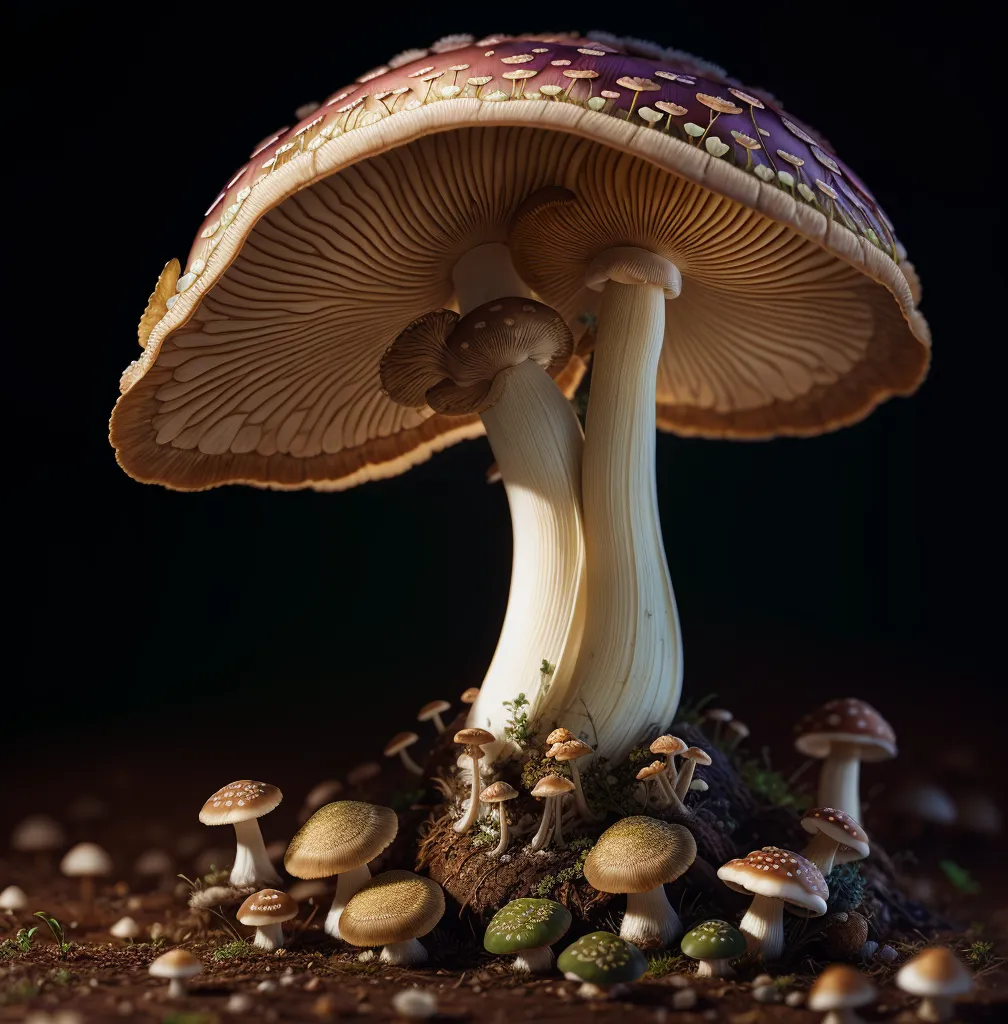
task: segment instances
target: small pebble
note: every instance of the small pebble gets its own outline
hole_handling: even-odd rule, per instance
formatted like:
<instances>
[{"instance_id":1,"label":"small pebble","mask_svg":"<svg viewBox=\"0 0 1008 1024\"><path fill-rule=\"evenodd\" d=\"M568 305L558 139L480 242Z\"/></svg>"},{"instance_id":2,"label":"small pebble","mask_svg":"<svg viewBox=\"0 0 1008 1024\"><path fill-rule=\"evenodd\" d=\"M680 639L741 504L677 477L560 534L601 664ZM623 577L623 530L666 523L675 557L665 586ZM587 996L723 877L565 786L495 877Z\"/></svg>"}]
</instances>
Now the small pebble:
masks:
<instances>
[{"instance_id":1,"label":"small pebble","mask_svg":"<svg viewBox=\"0 0 1008 1024\"><path fill-rule=\"evenodd\" d=\"M95 988L99 987L99 980L96 978L90 978L89 983L90 987Z\"/></svg>"},{"instance_id":2,"label":"small pebble","mask_svg":"<svg viewBox=\"0 0 1008 1024\"><path fill-rule=\"evenodd\" d=\"M313 1004L312 1011L315 1016L322 1019L330 1019L337 1011L337 1002L331 995L322 995Z\"/></svg>"},{"instance_id":3,"label":"small pebble","mask_svg":"<svg viewBox=\"0 0 1008 1024\"><path fill-rule=\"evenodd\" d=\"M860 952L862 959L869 960L875 956L879 948L879 943L873 940L868 940L863 945Z\"/></svg>"},{"instance_id":4,"label":"small pebble","mask_svg":"<svg viewBox=\"0 0 1008 1024\"><path fill-rule=\"evenodd\" d=\"M569 993L565 986L560 985L555 991L555 995L559 998L567 998Z\"/></svg>"},{"instance_id":5,"label":"small pebble","mask_svg":"<svg viewBox=\"0 0 1008 1024\"><path fill-rule=\"evenodd\" d=\"M248 995L244 993L234 993L228 1000L225 1006L225 1012L236 1015L248 1013L252 1008L254 1004L252 998Z\"/></svg>"},{"instance_id":6,"label":"small pebble","mask_svg":"<svg viewBox=\"0 0 1008 1024\"><path fill-rule=\"evenodd\" d=\"M304 986L305 991L315 991L319 989L321 985L320 979L317 977L312 977Z\"/></svg>"},{"instance_id":7,"label":"small pebble","mask_svg":"<svg viewBox=\"0 0 1008 1024\"><path fill-rule=\"evenodd\" d=\"M473 993L478 994L482 992L482 986L477 984L472 986Z\"/></svg>"},{"instance_id":8,"label":"small pebble","mask_svg":"<svg viewBox=\"0 0 1008 1024\"><path fill-rule=\"evenodd\" d=\"M675 988L682 989L687 988L691 983L689 976L677 974L674 974L667 976L666 980L669 985Z\"/></svg>"},{"instance_id":9,"label":"small pebble","mask_svg":"<svg viewBox=\"0 0 1008 1024\"><path fill-rule=\"evenodd\" d=\"M887 944L882 946L878 951L878 957L887 963L894 963L898 958L899 954L893 947Z\"/></svg>"},{"instance_id":10,"label":"small pebble","mask_svg":"<svg viewBox=\"0 0 1008 1024\"><path fill-rule=\"evenodd\" d=\"M129 1017L133 1015L134 1011L134 1004L128 1001L123 1001L118 1004L116 1008L118 1015L125 1017Z\"/></svg>"},{"instance_id":11,"label":"small pebble","mask_svg":"<svg viewBox=\"0 0 1008 1024\"><path fill-rule=\"evenodd\" d=\"M359 962L366 963L372 961L376 955L374 950L365 950L359 954L357 958Z\"/></svg>"},{"instance_id":12,"label":"small pebble","mask_svg":"<svg viewBox=\"0 0 1008 1024\"><path fill-rule=\"evenodd\" d=\"M284 987L292 986L295 982L295 976L291 973L286 973L279 979L279 984Z\"/></svg>"},{"instance_id":13,"label":"small pebble","mask_svg":"<svg viewBox=\"0 0 1008 1024\"><path fill-rule=\"evenodd\" d=\"M791 1007L799 1007L803 1005L805 1001L805 996L803 992L795 990L788 993L784 1000L785 1004Z\"/></svg>"},{"instance_id":14,"label":"small pebble","mask_svg":"<svg viewBox=\"0 0 1008 1024\"><path fill-rule=\"evenodd\" d=\"M391 1000L393 1008L400 1017L413 1020L426 1020L435 1016L438 1011L437 999L430 993L416 989L407 989L397 993Z\"/></svg>"},{"instance_id":15,"label":"small pebble","mask_svg":"<svg viewBox=\"0 0 1008 1024\"><path fill-rule=\"evenodd\" d=\"M275 991L277 987L276 982L269 980L264 980L257 985L257 991L262 992L271 992Z\"/></svg>"},{"instance_id":16,"label":"small pebble","mask_svg":"<svg viewBox=\"0 0 1008 1024\"><path fill-rule=\"evenodd\" d=\"M779 992L775 986L763 984L753 988L752 993L754 1000L761 1003L777 1003L781 1001L781 997Z\"/></svg>"},{"instance_id":17,"label":"small pebble","mask_svg":"<svg viewBox=\"0 0 1008 1024\"><path fill-rule=\"evenodd\" d=\"M695 1007L697 1000L697 995L695 990L691 988L682 988L673 995L672 1000L672 1007L676 1010L689 1010Z\"/></svg>"},{"instance_id":18,"label":"small pebble","mask_svg":"<svg viewBox=\"0 0 1008 1024\"><path fill-rule=\"evenodd\" d=\"M751 984L753 987L757 987L767 985L771 985L773 982L773 977L766 973L761 973L753 978Z\"/></svg>"}]
</instances>

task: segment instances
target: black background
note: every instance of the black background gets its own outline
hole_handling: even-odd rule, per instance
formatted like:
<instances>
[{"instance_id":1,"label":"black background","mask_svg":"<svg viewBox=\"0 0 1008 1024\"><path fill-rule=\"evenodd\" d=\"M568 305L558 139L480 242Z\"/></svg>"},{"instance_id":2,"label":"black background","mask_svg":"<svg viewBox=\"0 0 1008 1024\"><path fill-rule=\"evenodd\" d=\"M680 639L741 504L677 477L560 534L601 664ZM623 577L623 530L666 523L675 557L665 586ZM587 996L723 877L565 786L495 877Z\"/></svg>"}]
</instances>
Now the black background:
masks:
<instances>
[{"instance_id":1,"label":"black background","mask_svg":"<svg viewBox=\"0 0 1008 1024\"><path fill-rule=\"evenodd\" d=\"M657 468L661 517L685 636L687 697L714 691L743 717L790 722L820 699L850 692L874 701L899 728L902 707L923 704L951 732L1000 709L1003 636L1003 282L994 265L1003 230L999 129L986 119L1003 99L986 80L993 68L981 25L961 7L927 25L918 5L846 11L817 4L541 6L298 6L266 12L234 6L165 9L153 18L24 13L15 41L26 64L12 81L17 135L7 137L7 320L3 335L19 366L7 426L8 670L1 756L14 764L34 751L44 780L80 776L109 751L158 750L134 763L155 774L187 751L229 750L237 777L272 736L317 765L372 746L410 723L419 703L480 683L504 612L510 568L510 526L504 491L483 481L491 456L484 440L463 443L404 476L339 494L274 493L234 487L185 495L135 483L118 470L106 434L120 371L137 355L136 324L163 264L186 253L203 211L257 140L388 55L449 33L604 28L697 52L776 94L799 117L821 128L875 191L919 271L936 347L931 375L916 397L888 402L861 425L818 439L746 444L659 437Z\"/></svg>"}]
</instances>

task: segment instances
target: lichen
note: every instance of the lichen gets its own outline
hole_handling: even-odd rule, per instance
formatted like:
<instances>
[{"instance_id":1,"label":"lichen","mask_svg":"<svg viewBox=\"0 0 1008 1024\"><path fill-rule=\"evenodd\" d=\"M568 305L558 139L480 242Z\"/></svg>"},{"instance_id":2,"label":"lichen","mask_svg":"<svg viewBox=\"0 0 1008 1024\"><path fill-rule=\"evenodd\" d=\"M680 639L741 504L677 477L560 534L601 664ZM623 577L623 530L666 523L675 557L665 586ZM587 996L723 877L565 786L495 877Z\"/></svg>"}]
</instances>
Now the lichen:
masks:
<instances>
[{"instance_id":1,"label":"lichen","mask_svg":"<svg viewBox=\"0 0 1008 1024\"><path fill-rule=\"evenodd\" d=\"M866 881L857 862L835 866L827 878L829 893L827 905L830 912L849 912L860 906L864 899L866 888Z\"/></svg>"}]
</instances>

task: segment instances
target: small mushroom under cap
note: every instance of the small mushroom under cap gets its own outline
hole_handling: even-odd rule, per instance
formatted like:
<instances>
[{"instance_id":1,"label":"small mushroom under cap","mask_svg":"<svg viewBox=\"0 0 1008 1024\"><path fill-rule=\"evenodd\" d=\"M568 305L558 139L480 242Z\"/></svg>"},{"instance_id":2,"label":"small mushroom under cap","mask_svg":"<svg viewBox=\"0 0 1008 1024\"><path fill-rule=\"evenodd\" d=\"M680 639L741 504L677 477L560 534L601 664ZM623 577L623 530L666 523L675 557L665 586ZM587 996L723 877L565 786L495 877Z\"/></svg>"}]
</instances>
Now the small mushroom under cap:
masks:
<instances>
[{"instance_id":1,"label":"small mushroom under cap","mask_svg":"<svg viewBox=\"0 0 1008 1024\"><path fill-rule=\"evenodd\" d=\"M852 1011L874 1001L876 997L876 988L866 976L852 967L841 964L835 964L826 968L819 976L809 991L806 1005L809 1010L828 1013L822 1024L858 1024L862 1019Z\"/></svg>"},{"instance_id":2,"label":"small mushroom under cap","mask_svg":"<svg viewBox=\"0 0 1008 1024\"><path fill-rule=\"evenodd\" d=\"M802 817L801 824L804 830L813 836L801 854L818 867L824 877L829 874L835 863L845 863L869 857L870 845L868 837L862 826L853 817L838 809L829 807L809 809Z\"/></svg>"},{"instance_id":3,"label":"small mushroom under cap","mask_svg":"<svg viewBox=\"0 0 1008 1024\"><path fill-rule=\"evenodd\" d=\"M342 937L352 945L363 947L383 946L380 958L382 962L405 966L425 962L428 954L418 939L434 929L444 914L445 904L443 891L436 882L408 871L394 870L377 875L352 896L345 907L341 921Z\"/></svg>"},{"instance_id":4,"label":"small mushroom under cap","mask_svg":"<svg viewBox=\"0 0 1008 1024\"><path fill-rule=\"evenodd\" d=\"M538 781L531 791L531 796L544 801L544 808L540 826L530 843L532 851L544 850L549 844L551 833L558 848L563 849L566 845L562 836L562 810L560 806L563 797L575 789L572 781L562 776L547 774Z\"/></svg>"},{"instance_id":5,"label":"small mushroom under cap","mask_svg":"<svg viewBox=\"0 0 1008 1024\"><path fill-rule=\"evenodd\" d=\"M273 951L284 945L282 923L294 919L298 913L298 903L289 895L275 889L266 889L251 895L243 902L236 915L238 923L257 928L253 946L268 951Z\"/></svg>"},{"instance_id":6,"label":"small mushroom under cap","mask_svg":"<svg viewBox=\"0 0 1008 1024\"><path fill-rule=\"evenodd\" d=\"M680 800L684 800L691 786L696 765L711 766L712 758L703 750L695 746L691 746L682 752L681 756L684 762L679 772L675 785L676 795Z\"/></svg>"},{"instance_id":7,"label":"small mushroom under cap","mask_svg":"<svg viewBox=\"0 0 1008 1024\"><path fill-rule=\"evenodd\" d=\"M594 813L587 803L581 784L577 760L593 753L592 747L576 737L554 742L547 752L547 757L551 757L557 761L568 764L571 772L571 776L574 788L574 799L581 817L588 822L599 820L599 816Z\"/></svg>"},{"instance_id":8,"label":"small mushroom under cap","mask_svg":"<svg viewBox=\"0 0 1008 1024\"><path fill-rule=\"evenodd\" d=\"M498 955L517 954L511 969L517 973L548 973L553 967L554 957L550 947L565 935L572 922L571 914L563 905L548 899L521 898L509 902L494 915L487 927L484 937L484 946L487 951Z\"/></svg>"},{"instance_id":9,"label":"small mushroom under cap","mask_svg":"<svg viewBox=\"0 0 1008 1024\"><path fill-rule=\"evenodd\" d=\"M418 742L419 738L415 732L404 731L397 734L386 744L383 752L386 757L392 757L399 756L405 768L414 775L423 776L423 770L412 758L406 749Z\"/></svg>"},{"instance_id":10,"label":"small mushroom under cap","mask_svg":"<svg viewBox=\"0 0 1008 1024\"><path fill-rule=\"evenodd\" d=\"M972 975L948 947L937 946L923 950L901 968L896 974L896 984L903 991L922 998L918 1011L918 1017L923 1020L935 1022L952 1020L954 999L971 991L974 984Z\"/></svg>"},{"instance_id":11,"label":"small mushroom under cap","mask_svg":"<svg viewBox=\"0 0 1008 1024\"><path fill-rule=\"evenodd\" d=\"M463 691L459 698L462 703L468 705L474 704L479 695L480 691L480 687L469 687Z\"/></svg>"},{"instance_id":12,"label":"small mushroom under cap","mask_svg":"<svg viewBox=\"0 0 1008 1024\"><path fill-rule=\"evenodd\" d=\"M95 843L83 842L75 845L65 854L60 863L60 871L67 877L81 878L81 897L85 906L90 906L94 897L94 878L110 875L113 866L111 858L105 850Z\"/></svg>"},{"instance_id":13,"label":"small mushroom under cap","mask_svg":"<svg viewBox=\"0 0 1008 1024\"><path fill-rule=\"evenodd\" d=\"M509 843L509 837L505 803L516 798L519 793L506 781L500 780L485 788L480 794L480 799L483 803L498 804L499 818L500 839L497 847L488 855L492 857L500 857L506 850Z\"/></svg>"},{"instance_id":14,"label":"small mushroom under cap","mask_svg":"<svg viewBox=\"0 0 1008 1024\"><path fill-rule=\"evenodd\" d=\"M199 960L183 948L179 947L168 951L155 959L149 966L148 973L153 977L169 979L169 998L183 998L186 994L186 981L202 972L202 965Z\"/></svg>"},{"instance_id":15,"label":"small mushroom under cap","mask_svg":"<svg viewBox=\"0 0 1008 1024\"><path fill-rule=\"evenodd\" d=\"M267 855L257 819L273 811L282 800L282 793L276 786L253 780L237 780L221 788L206 801L199 815L199 821L208 826L234 825L237 846L233 868L230 875L230 883L237 888L280 884L280 880Z\"/></svg>"}]
</instances>

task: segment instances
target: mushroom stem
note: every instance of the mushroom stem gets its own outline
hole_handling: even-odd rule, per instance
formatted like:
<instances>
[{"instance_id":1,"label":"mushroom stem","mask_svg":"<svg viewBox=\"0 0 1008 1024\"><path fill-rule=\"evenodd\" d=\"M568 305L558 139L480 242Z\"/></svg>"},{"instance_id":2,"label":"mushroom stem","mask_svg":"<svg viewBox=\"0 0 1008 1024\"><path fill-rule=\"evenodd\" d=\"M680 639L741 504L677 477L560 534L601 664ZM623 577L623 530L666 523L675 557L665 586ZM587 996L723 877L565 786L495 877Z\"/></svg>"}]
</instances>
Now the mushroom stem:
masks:
<instances>
[{"instance_id":1,"label":"mushroom stem","mask_svg":"<svg viewBox=\"0 0 1008 1024\"><path fill-rule=\"evenodd\" d=\"M695 765L695 761L691 759L687 758L686 763L679 772L675 784L674 791L676 796L681 802L684 801L692 782Z\"/></svg>"},{"instance_id":2,"label":"mushroom stem","mask_svg":"<svg viewBox=\"0 0 1008 1024\"><path fill-rule=\"evenodd\" d=\"M283 946L284 942L283 926L278 922L268 924L257 926L253 945L257 948L269 951L273 951Z\"/></svg>"},{"instance_id":3,"label":"mushroom stem","mask_svg":"<svg viewBox=\"0 0 1008 1024\"><path fill-rule=\"evenodd\" d=\"M464 315L478 306L504 296L531 297L532 293L515 270L507 244L495 242L476 246L463 255L453 267L452 276L458 302L460 315Z\"/></svg>"},{"instance_id":4,"label":"mushroom stem","mask_svg":"<svg viewBox=\"0 0 1008 1024\"><path fill-rule=\"evenodd\" d=\"M601 820L601 817L593 812L589 806L585 797L581 784L579 770L577 766L576 760L573 759L567 762L570 768L572 781L574 785L574 789L573 793L575 804L580 815L585 821L590 822Z\"/></svg>"},{"instance_id":5,"label":"mushroom stem","mask_svg":"<svg viewBox=\"0 0 1008 1024\"><path fill-rule=\"evenodd\" d=\"M803 856L817 866L825 878L832 871L836 854L839 848L839 844L828 836L821 832L813 835L802 852Z\"/></svg>"},{"instance_id":6,"label":"mushroom stem","mask_svg":"<svg viewBox=\"0 0 1008 1024\"><path fill-rule=\"evenodd\" d=\"M735 976L735 972L729 959L702 959L698 961L696 977L701 978L723 978Z\"/></svg>"},{"instance_id":7,"label":"mushroom stem","mask_svg":"<svg viewBox=\"0 0 1008 1024\"><path fill-rule=\"evenodd\" d=\"M501 801L498 807L499 813L499 820L500 838L497 845L490 855L493 857L499 857L505 853L508 847L510 838L508 831L508 825L505 807L505 802Z\"/></svg>"},{"instance_id":8,"label":"mushroom stem","mask_svg":"<svg viewBox=\"0 0 1008 1024\"><path fill-rule=\"evenodd\" d=\"M584 633L572 684L579 700L567 710L567 716L582 720L570 723L571 731L595 730L597 754L619 762L652 725L672 721L679 702L682 680L680 629L660 527L655 480L656 378L665 325L665 291L658 285L620 283L610 279L605 283L599 314L583 460L583 496L587 574L587 603ZM654 262L653 254L631 250Z\"/></svg>"},{"instance_id":9,"label":"mushroom stem","mask_svg":"<svg viewBox=\"0 0 1008 1024\"><path fill-rule=\"evenodd\" d=\"M644 892L627 894L627 906L619 933L621 938L643 948L665 948L681 935L683 930L680 918L667 899L663 884Z\"/></svg>"},{"instance_id":10,"label":"mushroom stem","mask_svg":"<svg viewBox=\"0 0 1008 1024\"><path fill-rule=\"evenodd\" d=\"M554 798L548 796L544 802L543 816L539 827L530 844L533 851L538 851L544 848L548 843L550 834L551 818L553 811Z\"/></svg>"},{"instance_id":11,"label":"mushroom stem","mask_svg":"<svg viewBox=\"0 0 1008 1024\"><path fill-rule=\"evenodd\" d=\"M553 841L556 848L561 850L567 848L567 844L562 833L562 797L554 797L553 800L555 804L553 812L554 825L553 832Z\"/></svg>"},{"instance_id":12,"label":"mushroom stem","mask_svg":"<svg viewBox=\"0 0 1008 1024\"><path fill-rule=\"evenodd\" d=\"M229 878L231 885L237 888L246 888L250 886L261 888L277 886L282 883L267 854L257 819L253 819L235 823L237 846L234 864Z\"/></svg>"},{"instance_id":13,"label":"mushroom stem","mask_svg":"<svg viewBox=\"0 0 1008 1024\"><path fill-rule=\"evenodd\" d=\"M80 886L81 902L84 908L90 910L94 902L95 888L95 879L91 876L86 875L81 878Z\"/></svg>"},{"instance_id":14,"label":"mushroom stem","mask_svg":"<svg viewBox=\"0 0 1008 1024\"><path fill-rule=\"evenodd\" d=\"M772 897L755 895L749 908L739 924L739 929L746 937L748 950L759 954L764 961L773 961L780 958L784 950L783 901Z\"/></svg>"},{"instance_id":15,"label":"mushroom stem","mask_svg":"<svg viewBox=\"0 0 1008 1024\"><path fill-rule=\"evenodd\" d=\"M479 816L481 803L479 798L480 784L479 756L481 748L470 748L469 753L472 759L472 776L470 798L466 813L454 824L454 830L462 835L474 826Z\"/></svg>"},{"instance_id":16,"label":"mushroom stem","mask_svg":"<svg viewBox=\"0 0 1008 1024\"><path fill-rule=\"evenodd\" d=\"M513 536L512 571L509 599L496 650L468 719L468 725L484 727L499 737L505 737L509 713L503 703L525 692L531 706L530 723L567 702L574 664L583 629L585 561L580 499L582 434L575 412L546 371L531 359L497 373L496 383L506 380L494 405L480 413L489 441L499 466L511 513ZM543 677L539 668L544 657L557 666L552 676ZM488 757L494 758L507 744L500 740L485 747Z\"/></svg>"},{"instance_id":17,"label":"mushroom stem","mask_svg":"<svg viewBox=\"0 0 1008 1024\"><path fill-rule=\"evenodd\" d=\"M549 946L544 946L523 950L518 954L512 964L512 970L517 973L547 974L551 972L555 962L554 954Z\"/></svg>"},{"instance_id":18,"label":"mushroom stem","mask_svg":"<svg viewBox=\"0 0 1008 1024\"><path fill-rule=\"evenodd\" d=\"M443 734L445 731L445 726L440 714L435 711L432 715L431 720L435 727L438 734Z\"/></svg>"},{"instance_id":19,"label":"mushroom stem","mask_svg":"<svg viewBox=\"0 0 1008 1024\"><path fill-rule=\"evenodd\" d=\"M393 943L384 946L379 957L380 961L388 964L406 966L424 963L428 957L427 951L416 938L405 941Z\"/></svg>"},{"instance_id":20,"label":"mushroom stem","mask_svg":"<svg viewBox=\"0 0 1008 1024\"><path fill-rule=\"evenodd\" d=\"M818 805L824 807L833 807L843 811L858 821L862 820L859 791L860 759L858 746L854 744L832 743L828 757L824 761L820 771L818 786Z\"/></svg>"},{"instance_id":21,"label":"mushroom stem","mask_svg":"<svg viewBox=\"0 0 1008 1024\"><path fill-rule=\"evenodd\" d=\"M821 1024L863 1024L863 1018L858 1015L853 1008L842 1008L829 1011L823 1018Z\"/></svg>"},{"instance_id":22,"label":"mushroom stem","mask_svg":"<svg viewBox=\"0 0 1008 1024\"><path fill-rule=\"evenodd\" d=\"M951 997L933 995L924 997L918 1005L917 1014L919 1019L931 1022L943 1022L953 1020L953 1001Z\"/></svg>"},{"instance_id":23,"label":"mushroom stem","mask_svg":"<svg viewBox=\"0 0 1008 1024\"><path fill-rule=\"evenodd\" d=\"M187 993L187 988L184 979L180 978L172 978L169 983L168 992L169 998L176 999L186 998Z\"/></svg>"},{"instance_id":24,"label":"mushroom stem","mask_svg":"<svg viewBox=\"0 0 1008 1024\"><path fill-rule=\"evenodd\" d=\"M339 921L346 904L352 896L370 880L371 874L366 864L341 873L338 877L336 890L324 924L325 933L336 939L343 939L339 930Z\"/></svg>"},{"instance_id":25,"label":"mushroom stem","mask_svg":"<svg viewBox=\"0 0 1008 1024\"><path fill-rule=\"evenodd\" d=\"M407 750L403 749L398 752L404 767L410 772L415 775L420 776L424 774L423 770L411 757Z\"/></svg>"}]
</instances>

